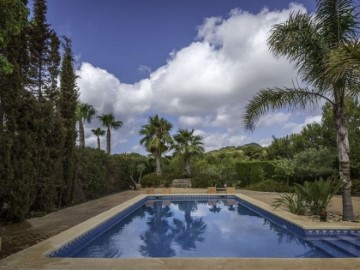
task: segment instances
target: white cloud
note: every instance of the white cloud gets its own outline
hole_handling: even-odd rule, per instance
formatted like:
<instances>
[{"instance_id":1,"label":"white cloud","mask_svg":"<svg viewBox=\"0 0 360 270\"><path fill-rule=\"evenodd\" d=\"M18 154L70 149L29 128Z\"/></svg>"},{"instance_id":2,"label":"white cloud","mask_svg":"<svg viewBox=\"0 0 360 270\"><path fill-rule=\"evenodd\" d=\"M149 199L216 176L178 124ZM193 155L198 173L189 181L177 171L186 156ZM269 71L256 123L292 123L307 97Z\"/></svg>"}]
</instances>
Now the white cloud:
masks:
<instances>
[{"instance_id":1,"label":"white cloud","mask_svg":"<svg viewBox=\"0 0 360 270\"><path fill-rule=\"evenodd\" d=\"M204 119L202 117L198 116L180 116L178 121L180 126L189 127L200 126L204 124Z\"/></svg>"},{"instance_id":2,"label":"white cloud","mask_svg":"<svg viewBox=\"0 0 360 270\"><path fill-rule=\"evenodd\" d=\"M140 65L138 68L139 72L147 74L150 74L151 72L151 68L145 65Z\"/></svg>"},{"instance_id":3,"label":"white cloud","mask_svg":"<svg viewBox=\"0 0 360 270\"><path fill-rule=\"evenodd\" d=\"M195 130L194 133L195 135L199 135L203 137L204 146L206 151L209 151L221 148L221 147L230 146L238 146L249 142L249 138L247 136L239 135L230 135L226 133L214 132L208 132L201 130Z\"/></svg>"},{"instance_id":4,"label":"white cloud","mask_svg":"<svg viewBox=\"0 0 360 270\"><path fill-rule=\"evenodd\" d=\"M265 115L261 117L257 125L259 127L269 127L278 124L283 124L287 122L292 115L291 113L286 113L280 112L278 113L270 113Z\"/></svg>"},{"instance_id":5,"label":"white cloud","mask_svg":"<svg viewBox=\"0 0 360 270\"><path fill-rule=\"evenodd\" d=\"M321 123L322 119L322 117L321 115L318 115L314 116L310 116L306 117L303 123L299 124L298 124L292 129L292 133L300 133L305 126L309 124L316 123Z\"/></svg>"},{"instance_id":6,"label":"white cloud","mask_svg":"<svg viewBox=\"0 0 360 270\"><path fill-rule=\"evenodd\" d=\"M244 141L246 136L241 135L242 117L243 108L247 101L264 87L291 85L296 73L287 60L283 58L277 59L270 53L266 42L272 25L286 20L291 12L297 10L304 10L303 5L291 4L288 9L277 11L270 11L264 8L259 14L254 14L240 10L232 10L228 18L213 17L205 19L203 24L198 29L198 33L195 41L180 50L171 52L165 65L150 73L148 77L134 84L125 84L109 72L89 63L83 63L78 71L78 84L80 88L80 100L92 104L101 113L114 112L117 118L125 121L154 113L176 117L178 121L175 126L200 128L201 127L211 127L217 129L213 135L208 135L204 145L209 148L218 147L231 143L238 144ZM274 124L283 124L288 120L289 114L279 113L266 116L260 121L259 126L270 126ZM123 139L134 135L141 126L140 122L132 121L121 134ZM146 66L142 66L138 69L150 71Z\"/></svg>"}]
</instances>

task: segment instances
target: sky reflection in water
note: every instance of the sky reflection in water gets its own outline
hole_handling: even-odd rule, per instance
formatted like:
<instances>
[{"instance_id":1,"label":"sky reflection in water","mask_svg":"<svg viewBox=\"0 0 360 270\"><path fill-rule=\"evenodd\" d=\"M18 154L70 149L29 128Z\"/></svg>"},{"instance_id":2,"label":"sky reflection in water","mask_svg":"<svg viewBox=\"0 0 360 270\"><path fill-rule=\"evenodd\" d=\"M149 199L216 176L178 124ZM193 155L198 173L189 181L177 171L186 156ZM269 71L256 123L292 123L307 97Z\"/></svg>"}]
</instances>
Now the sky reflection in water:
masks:
<instances>
[{"instance_id":1,"label":"sky reflection in water","mask_svg":"<svg viewBox=\"0 0 360 270\"><path fill-rule=\"evenodd\" d=\"M77 252L73 257L114 258L118 257L129 258L154 257L276 257L281 258L304 257L329 257L324 253L299 237L284 230L261 217L235 200L225 200L172 201L148 201L125 219L114 226Z\"/></svg>"}]
</instances>

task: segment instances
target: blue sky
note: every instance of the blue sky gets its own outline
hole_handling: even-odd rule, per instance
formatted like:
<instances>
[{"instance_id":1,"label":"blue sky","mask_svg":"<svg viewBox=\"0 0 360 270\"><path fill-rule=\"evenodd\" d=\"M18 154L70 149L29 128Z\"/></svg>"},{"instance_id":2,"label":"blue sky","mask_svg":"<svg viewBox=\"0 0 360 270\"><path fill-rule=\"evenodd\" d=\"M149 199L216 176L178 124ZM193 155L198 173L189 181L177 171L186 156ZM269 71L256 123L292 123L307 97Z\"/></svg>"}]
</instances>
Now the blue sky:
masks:
<instances>
[{"instance_id":1,"label":"blue sky","mask_svg":"<svg viewBox=\"0 0 360 270\"><path fill-rule=\"evenodd\" d=\"M194 128L198 134L203 135L206 149L210 150L229 145L238 145L255 142L265 145L271 142L272 135L281 136L293 132L298 132L304 124L321 120L320 111L313 111L294 113L282 112L269 114L261 120L255 132L249 133L243 129L241 119L244 107L248 100L263 87L292 85L292 81L298 79L292 65L285 59L275 59L267 49L266 40L272 25L286 20L290 12L299 10L310 12L314 10L314 0L296 2L284 1L186 0L178 1L152 0L103 0L48 0L48 21L59 35L66 35L72 38L79 78L80 100L91 104L97 109L99 114L113 112L117 119L124 121L124 126L119 130L113 132L113 153L132 152L144 153L144 149L139 145L138 131L151 115L158 114L174 124L173 134L179 128ZM91 133L91 129L101 125L96 119L86 126L86 145L95 146L97 140ZM101 144L105 148L105 139Z\"/></svg>"}]
</instances>

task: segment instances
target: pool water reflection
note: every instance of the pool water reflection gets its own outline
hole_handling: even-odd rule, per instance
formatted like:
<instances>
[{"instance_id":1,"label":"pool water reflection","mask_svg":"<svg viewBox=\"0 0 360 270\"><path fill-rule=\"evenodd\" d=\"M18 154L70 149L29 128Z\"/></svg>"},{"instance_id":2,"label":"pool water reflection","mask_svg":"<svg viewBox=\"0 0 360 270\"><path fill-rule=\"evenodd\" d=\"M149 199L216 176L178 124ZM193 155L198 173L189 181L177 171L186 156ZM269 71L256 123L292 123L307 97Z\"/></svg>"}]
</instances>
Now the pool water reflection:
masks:
<instances>
[{"instance_id":1,"label":"pool water reflection","mask_svg":"<svg viewBox=\"0 0 360 270\"><path fill-rule=\"evenodd\" d=\"M323 239L314 239L310 241L305 241L299 236L288 231L260 216L237 200L231 199L220 200L212 199L211 200L181 201L158 200L147 201L124 219L83 246L72 252L68 257L116 258L167 257L263 257L286 258L317 257L323 258L336 256L345 257L354 257L345 252L329 251L329 247L323 244ZM353 248L356 256L360 249L356 244Z\"/></svg>"}]
</instances>

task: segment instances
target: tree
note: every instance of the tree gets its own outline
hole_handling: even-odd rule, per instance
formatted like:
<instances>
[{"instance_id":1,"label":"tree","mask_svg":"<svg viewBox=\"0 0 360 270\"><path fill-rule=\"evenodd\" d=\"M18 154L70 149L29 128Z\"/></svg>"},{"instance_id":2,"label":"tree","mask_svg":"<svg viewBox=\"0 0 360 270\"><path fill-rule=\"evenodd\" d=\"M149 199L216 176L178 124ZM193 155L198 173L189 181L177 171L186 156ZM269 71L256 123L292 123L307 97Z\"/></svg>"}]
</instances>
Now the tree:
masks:
<instances>
[{"instance_id":1,"label":"tree","mask_svg":"<svg viewBox=\"0 0 360 270\"><path fill-rule=\"evenodd\" d=\"M289 185L289 178L292 177L295 171L294 161L287 159L280 159L282 160L278 160L275 164L275 175L281 178L286 178L286 181L288 187Z\"/></svg>"},{"instance_id":2,"label":"tree","mask_svg":"<svg viewBox=\"0 0 360 270\"><path fill-rule=\"evenodd\" d=\"M295 155L293 161L295 168L295 174L301 176L301 180L313 180L321 177L326 178L330 176L334 175L335 171L334 166L334 162L336 157L333 152L326 148L315 149L313 148L309 148Z\"/></svg>"},{"instance_id":3,"label":"tree","mask_svg":"<svg viewBox=\"0 0 360 270\"><path fill-rule=\"evenodd\" d=\"M191 174L190 160L192 156L203 153L204 151L202 140L202 137L198 135L194 135L194 130L192 129L191 131L186 129L179 129L178 133L174 136L174 140L175 142L172 147L175 151L175 154L178 154L183 156L184 166L185 171L188 176L192 175Z\"/></svg>"},{"instance_id":4,"label":"tree","mask_svg":"<svg viewBox=\"0 0 360 270\"><path fill-rule=\"evenodd\" d=\"M65 134L63 152L64 150L63 165L63 176L65 187L63 191L62 201L66 203L70 203L74 197L75 181L75 154L76 122L76 110L78 94L78 91L76 83L76 76L73 61L73 57L71 44L71 40L65 37L64 38L64 45L63 43L64 53L61 67L60 78L60 98L59 102L60 112L63 119Z\"/></svg>"},{"instance_id":5,"label":"tree","mask_svg":"<svg viewBox=\"0 0 360 270\"><path fill-rule=\"evenodd\" d=\"M14 65L9 60L5 52L8 48L9 44L11 43L12 37L19 37L24 29L24 22L27 23L26 18L28 14L26 7L26 2L19 0L0 0L0 26L1 24L0 33L0 74L8 74L13 72Z\"/></svg>"},{"instance_id":6,"label":"tree","mask_svg":"<svg viewBox=\"0 0 360 270\"><path fill-rule=\"evenodd\" d=\"M36 130L35 126L36 120L34 113L37 109L36 102L32 96L24 89L28 79L23 71L27 70L29 64L28 60L27 39L28 23L27 19L28 11L26 7L26 1L12 0L0 0L0 112L0 206L0 218L16 221L22 220L26 218L36 195L35 187L36 174L35 170L36 162L34 155L36 147Z\"/></svg>"},{"instance_id":7,"label":"tree","mask_svg":"<svg viewBox=\"0 0 360 270\"><path fill-rule=\"evenodd\" d=\"M46 21L46 16L47 8L45 0L35 0L33 10L34 16L31 22L29 43L30 59L30 68L29 70L30 74L29 78L30 82L30 88L33 93L41 100L42 100L48 84L50 80L50 76L49 67L51 71L51 62L49 56L51 53L51 31Z\"/></svg>"},{"instance_id":8,"label":"tree","mask_svg":"<svg viewBox=\"0 0 360 270\"><path fill-rule=\"evenodd\" d=\"M97 136L97 141L99 151L101 149L100 144L100 136L104 136L105 134L105 130L104 130L99 127L95 129L92 129L92 133L96 136Z\"/></svg>"},{"instance_id":9,"label":"tree","mask_svg":"<svg viewBox=\"0 0 360 270\"><path fill-rule=\"evenodd\" d=\"M104 114L100 116L97 117L102 121L103 125L107 127L106 140L107 138L107 146L106 148L109 155L111 154L111 129L117 130L118 129L123 125L123 122L121 121L116 121L114 118L113 114L109 113L110 114Z\"/></svg>"},{"instance_id":10,"label":"tree","mask_svg":"<svg viewBox=\"0 0 360 270\"><path fill-rule=\"evenodd\" d=\"M337 149L340 166L339 172L342 183L343 219L349 221L354 219L351 195L351 187L348 130L345 101L347 97L352 98L358 96L359 91L351 91L347 86L348 77L346 72L332 81L328 81L326 65L330 60L331 53L356 36L357 23L355 13L355 9L351 0L316 0L317 9L315 15L310 15L298 12L290 15L289 19L285 22L274 26L268 41L271 50L278 56L285 56L291 61L295 63L302 78L307 85L306 87L295 86L291 88L287 87L282 88L276 87L261 90L247 105L244 120L247 129L253 130L260 117L269 111L273 111L283 108L294 109L304 109L308 106L317 106L322 99L331 104L333 111L333 119L337 135Z\"/></svg>"},{"instance_id":11,"label":"tree","mask_svg":"<svg viewBox=\"0 0 360 270\"><path fill-rule=\"evenodd\" d=\"M79 141L80 148L84 148L85 146L84 126L84 122L90 123L93 117L95 116L96 112L95 108L91 105L86 103L78 103L76 110L77 121L79 122L79 129L80 143Z\"/></svg>"},{"instance_id":12,"label":"tree","mask_svg":"<svg viewBox=\"0 0 360 270\"><path fill-rule=\"evenodd\" d=\"M162 154L169 150L172 143L172 139L169 133L172 128L172 124L163 118L158 118L160 116L156 115L149 118L148 124L142 126L141 130L139 132L140 135L145 136L140 140L140 144L144 145L147 151L151 153L155 157L156 163L156 171L157 175L162 175L161 160Z\"/></svg>"}]
</instances>

